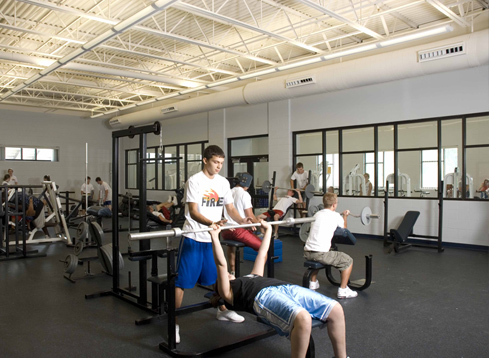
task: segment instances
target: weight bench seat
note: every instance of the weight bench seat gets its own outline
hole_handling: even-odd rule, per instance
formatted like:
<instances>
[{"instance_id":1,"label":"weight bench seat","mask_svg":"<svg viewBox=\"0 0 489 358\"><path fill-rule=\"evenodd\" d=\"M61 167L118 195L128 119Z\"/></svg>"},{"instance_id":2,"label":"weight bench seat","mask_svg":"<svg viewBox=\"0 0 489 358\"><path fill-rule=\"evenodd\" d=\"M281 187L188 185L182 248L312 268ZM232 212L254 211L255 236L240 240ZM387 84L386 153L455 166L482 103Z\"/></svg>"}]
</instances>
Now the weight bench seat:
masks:
<instances>
[{"instance_id":1,"label":"weight bench seat","mask_svg":"<svg viewBox=\"0 0 489 358\"><path fill-rule=\"evenodd\" d=\"M310 278L313 272L318 270L325 269L326 276L329 282L335 286L340 287L341 282L336 280L333 276L331 271L332 265L325 265L321 263L316 261L306 260L303 266L307 268L303 276L302 286L308 289L309 285ZM366 270L365 279L359 280L356 282L349 282L348 285L353 288L357 291L362 291L369 287L372 281L372 255L367 255L369 256L365 256L366 262Z\"/></svg>"},{"instance_id":2,"label":"weight bench seat","mask_svg":"<svg viewBox=\"0 0 489 358\"><path fill-rule=\"evenodd\" d=\"M155 276L151 276L147 278L147 281L158 285L162 285L167 283L168 279L167 274L160 274L162 275Z\"/></svg>"},{"instance_id":3,"label":"weight bench seat","mask_svg":"<svg viewBox=\"0 0 489 358\"><path fill-rule=\"evenodd\" d=\"M413 234L414 226L420 214L420 211L407 211L403 219L397 229L391 229L389 233L390 238L392 242L394 250L397 253L412 246L406 242L409 236ZM390 243L385 240L384 245L385 247ZM391 252L392 248L388 251Z\"/></svg>"},{"instance_id":4,"label":"weight bench seat","mask_svg":"<svg viewBox=\"0 0 489 358\"><path fill-rule=\"evenodd\" d=\"M241 248L247 246L243 243L238 241L232 240L221 240L221 244L226 246L233 247L236 249L235 258L235 277L240 277L240 250Z\"/></svg>"}]
</instances>

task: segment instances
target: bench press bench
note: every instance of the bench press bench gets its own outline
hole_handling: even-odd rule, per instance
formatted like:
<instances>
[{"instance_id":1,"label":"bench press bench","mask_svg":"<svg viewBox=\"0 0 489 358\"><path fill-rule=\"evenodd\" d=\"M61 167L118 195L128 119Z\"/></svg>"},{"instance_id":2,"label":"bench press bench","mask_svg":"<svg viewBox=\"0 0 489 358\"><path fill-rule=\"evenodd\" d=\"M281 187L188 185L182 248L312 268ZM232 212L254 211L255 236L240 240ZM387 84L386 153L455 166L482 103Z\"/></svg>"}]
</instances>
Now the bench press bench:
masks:
<instances>
[{"instance_id":1,"label":"bench press bench","mask_svg":"<svg viewBox=\"0 0 489 358\"><path fill-rule=\"evenodd\" d=\"M315 271L325 269L326 276L329 282L335 286L340 287L340 282L333 277L331 270L332 266L323 264L315 261L306 260L304 263L306 270L303 276L302 286L308 288L311 275ZM372 255L365 256L366 262L366 268L365 279L356 280L348 283L349 286L357 291L364 290L369 287L372 281ZM332 239L331 250L337 250L336 244L354 245L356 242L355 236L347 229L341 228L337 228Z\"/></svg>"}]
</instances>

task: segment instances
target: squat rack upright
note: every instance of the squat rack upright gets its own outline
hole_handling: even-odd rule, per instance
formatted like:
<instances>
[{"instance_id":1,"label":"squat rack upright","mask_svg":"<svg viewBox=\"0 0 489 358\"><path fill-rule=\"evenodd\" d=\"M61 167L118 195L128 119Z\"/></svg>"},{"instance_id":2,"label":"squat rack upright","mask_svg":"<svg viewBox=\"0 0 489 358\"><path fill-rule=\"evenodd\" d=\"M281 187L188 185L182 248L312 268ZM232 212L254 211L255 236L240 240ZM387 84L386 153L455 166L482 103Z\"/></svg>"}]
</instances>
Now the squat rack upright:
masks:
<instances>
[{"instance_id":1,"label":"squat rack upright","mask_svg":"<svg viewBox=\"0 0 489 358\"><path fill-rule=\"evenodd\" d=\"M118 199L119 185L119 139L125 137L134 138L137 134L139 137L139 156L138 160L139 198L139 231L143 232L147 231L146 224L147 217L146 212L147 192L147 176L146 169L148 160L155 160L154 158L146 159L147 145L147 134L152 133L159 136L162 127L158 121L151 125L137 127L131 126L127 129L113 132L112 137L112 209L113 213L112 218L112 257L115 258L119 257L119 219L118 215L119 207ZM154 312L148 305L147 281L148 275L147 260L139 260L139 294L136 294L127 289L121 288L119 274L119 260L113 260L112 290L86 295L86 299L111 295L123 300L147 311ZM144 240L139 242L139 251L146 251L150 250L150 240Z\"/></svg>"}]
</instances>

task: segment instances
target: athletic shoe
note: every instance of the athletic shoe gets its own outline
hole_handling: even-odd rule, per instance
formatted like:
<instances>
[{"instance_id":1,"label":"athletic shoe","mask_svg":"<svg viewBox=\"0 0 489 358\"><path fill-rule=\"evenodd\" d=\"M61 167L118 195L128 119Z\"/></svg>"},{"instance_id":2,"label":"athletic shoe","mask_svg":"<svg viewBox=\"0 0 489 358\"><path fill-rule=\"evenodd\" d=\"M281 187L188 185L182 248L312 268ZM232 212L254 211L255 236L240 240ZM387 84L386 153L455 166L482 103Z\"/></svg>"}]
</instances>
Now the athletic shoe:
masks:
<instances>
[{"instance_id":1,"label":"athletic shoe","mask_svg":"<svg viewBox=\"0 0 489 358\"><path fill-rule=\"evenodd\" d=\"M169 196L168 200L166 201L168 202L172 202L173 200L173 196Z\"/></svg>"},{"instance_id":2,"label":"athletic shoe","mask_svg":"<svg viewBox=\"0 0 489 358\"><path fill-rule=\"evenodd\" d=\"M180 343L179 325L177 323L175 326L176 340L177 345L179 343Z\"/></svg>"},{"instance_id":3,"label":"athletic shoe","mask_svg":"<svg viewBox=\"0 0 489 358\"><path fill-rule=\"evenodd\" d=\"M217 320L225 321L229 321L237 323L243 322L246 319L242 316L241 316L234 311L230 310L221 311L220 309L217 309Z\"/></svg>"},{"instance_id":4,"label":"athletic shoe","mask_svg":"<svg viewBox=\"0 0 489 358\"><path fill-rule=\"evenodd\" d=\"M178 203L177 196L172 196L172 201L174 205L178 206Z\"/></svg>"},{"instance_id":5,"label":"athletic shoe","mask_svg":"<svg viewBox=\"0 0 489 358\"><path fill-rule=\"evenodd\" d=\"M344 298L353 298L358 296L358 294L356 291L352 291L348 286L345 288L338 288L338 291L337 296L339 299Z\"/></svg>"},{"instance_id":6,"label":"athletic shoe","mask_svg":"<svg viewBox=\"0 0 489 358\"><path fill-rule=\"evenodd\" d=\"M309 288L313 290L316 290L320 287L318 279L317 281L310 281L309 284Z\"/></svg>"}]
</instances>

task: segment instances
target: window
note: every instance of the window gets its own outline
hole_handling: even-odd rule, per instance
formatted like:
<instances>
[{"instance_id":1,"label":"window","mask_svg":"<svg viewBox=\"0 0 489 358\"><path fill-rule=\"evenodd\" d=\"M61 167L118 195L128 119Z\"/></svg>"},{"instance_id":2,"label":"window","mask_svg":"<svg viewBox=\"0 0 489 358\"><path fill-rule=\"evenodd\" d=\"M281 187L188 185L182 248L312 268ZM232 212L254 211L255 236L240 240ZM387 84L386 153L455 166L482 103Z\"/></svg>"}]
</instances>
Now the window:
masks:
<instances>
[{"instance_id":1,"label":"window","mask_svg":"<svg viewBox=\"0 0 489 358\"><path fill-rule=\"evenodd\" d=\"M438 150L425 150L421 152L422 158L422 189L429 189L438 188ZM443 177L452 171L457 165L457 148L444 148L442 151L442 159L441 163L442 173Z\"/></svg>"},{"instance_id":2,"label":"window","mask_svg":"<svg viewBox=\"0 0 489 358\"><path fill-rule=\"evenodd\" d=\"M5 160L33 161L58 161L58 150L51 148L37 148L11 147L5 147L4 156Z\"/></svg>"}]
</instances>

